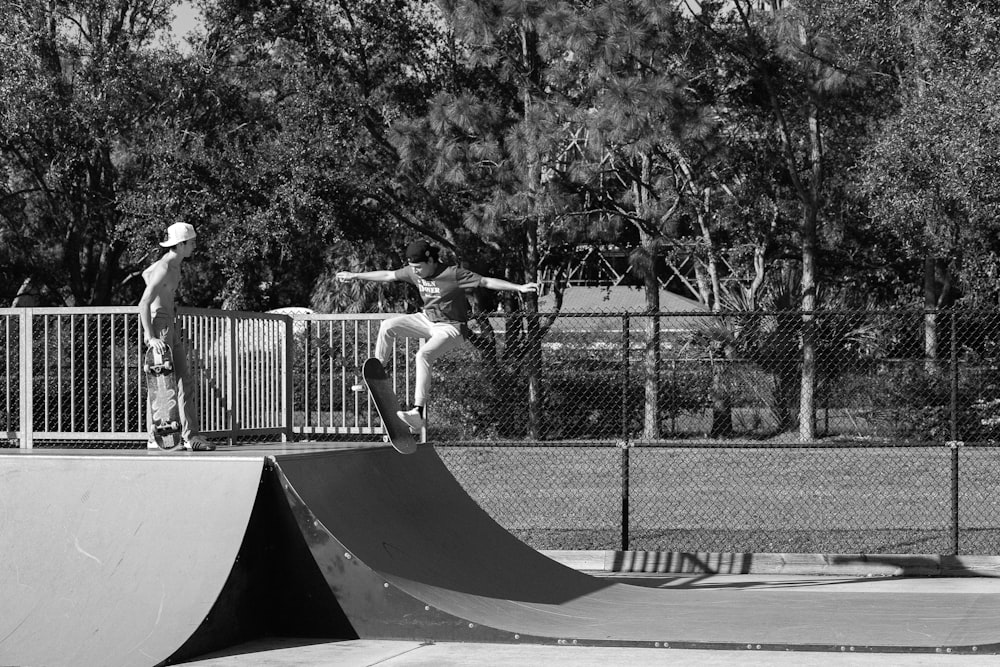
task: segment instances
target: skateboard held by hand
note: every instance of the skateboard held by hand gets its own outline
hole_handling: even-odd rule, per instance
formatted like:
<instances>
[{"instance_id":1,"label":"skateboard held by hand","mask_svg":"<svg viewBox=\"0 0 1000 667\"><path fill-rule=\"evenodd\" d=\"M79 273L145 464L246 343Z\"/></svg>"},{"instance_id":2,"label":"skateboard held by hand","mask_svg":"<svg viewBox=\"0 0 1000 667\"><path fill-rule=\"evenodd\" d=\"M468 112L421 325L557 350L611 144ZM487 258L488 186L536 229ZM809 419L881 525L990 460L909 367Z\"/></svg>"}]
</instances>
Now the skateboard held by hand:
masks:
<instances>
[{"instance_id":1,"label":"skateboard held by hand","mask_svg":"<svg viewBox=\"0 0 1000 667\"><path fill-rule=\"evenodd\" d=\"M151 348L146 351L144 362L144 368L152 418L153 437L158 447L164 450L174 450L182 444L179 409L177 398L177 387L171 351L169 345L161 356Z\"/></svg>"}]
</instances>

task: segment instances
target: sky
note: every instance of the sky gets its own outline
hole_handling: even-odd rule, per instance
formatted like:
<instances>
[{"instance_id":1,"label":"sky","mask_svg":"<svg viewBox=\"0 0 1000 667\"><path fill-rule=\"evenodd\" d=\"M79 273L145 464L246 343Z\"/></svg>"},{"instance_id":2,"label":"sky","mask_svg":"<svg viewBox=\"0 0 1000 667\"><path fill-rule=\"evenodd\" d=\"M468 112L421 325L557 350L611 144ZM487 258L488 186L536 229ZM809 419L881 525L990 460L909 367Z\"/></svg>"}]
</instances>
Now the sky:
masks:
<instances>
[{"instance_id":1,"label":"sky","mask_svg":"<svg viewBox=\"0 0 1000 667\"><path fill-rule=\"evenodd\" d=\"M179 41L183 41L185 37L189 32L198 27L200 14L188 0L182 0L174 9L175 18L172 24L172 31L174 35Z\"/></svg>"}]
</instances>

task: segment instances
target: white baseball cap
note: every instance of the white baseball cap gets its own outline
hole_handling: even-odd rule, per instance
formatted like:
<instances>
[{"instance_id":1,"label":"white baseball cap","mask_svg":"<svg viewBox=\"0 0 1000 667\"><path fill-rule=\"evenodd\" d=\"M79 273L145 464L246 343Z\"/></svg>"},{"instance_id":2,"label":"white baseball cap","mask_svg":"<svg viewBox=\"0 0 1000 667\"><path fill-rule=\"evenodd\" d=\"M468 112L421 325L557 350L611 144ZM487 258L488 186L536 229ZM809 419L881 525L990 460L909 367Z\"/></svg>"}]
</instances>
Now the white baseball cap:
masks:
<instances>
[{"instance_id":1,"label":"white baseball cap","mask_svg":"<svg viewBox=\"0 0 1000 667\"><path fill-rule=\"evenodd\" d=\"M161 247L172 247L186 241L196 238L196 233L192 224L182 222L178 222L171 225L167 228L167 239L159 244Z\"/></svg>"}]
</instances>

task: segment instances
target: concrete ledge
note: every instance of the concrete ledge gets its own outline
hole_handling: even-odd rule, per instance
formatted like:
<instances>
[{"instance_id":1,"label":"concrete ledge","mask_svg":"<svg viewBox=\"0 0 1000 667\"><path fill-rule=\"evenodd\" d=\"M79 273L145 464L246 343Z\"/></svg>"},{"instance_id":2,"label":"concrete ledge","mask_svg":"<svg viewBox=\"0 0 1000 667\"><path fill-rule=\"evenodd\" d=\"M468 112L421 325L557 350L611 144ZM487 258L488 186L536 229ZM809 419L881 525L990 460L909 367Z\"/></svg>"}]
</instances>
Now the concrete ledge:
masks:
<instances>
[{"instance_id":1,"label":"concrete ledge","mask_svg":"<svg viewBox=\"0 0 1000 667\"><path fill-rule=\"evenodd\" d=\"M721 553L593 550L589 551L568 551L542 550L543 554L567 566L578 570L606 572L662 574L771 574L851 576L956 576L1000 577L1000 556L984 555L951 556L943 555L883 554Z\"/></svg>"}]
</instances>

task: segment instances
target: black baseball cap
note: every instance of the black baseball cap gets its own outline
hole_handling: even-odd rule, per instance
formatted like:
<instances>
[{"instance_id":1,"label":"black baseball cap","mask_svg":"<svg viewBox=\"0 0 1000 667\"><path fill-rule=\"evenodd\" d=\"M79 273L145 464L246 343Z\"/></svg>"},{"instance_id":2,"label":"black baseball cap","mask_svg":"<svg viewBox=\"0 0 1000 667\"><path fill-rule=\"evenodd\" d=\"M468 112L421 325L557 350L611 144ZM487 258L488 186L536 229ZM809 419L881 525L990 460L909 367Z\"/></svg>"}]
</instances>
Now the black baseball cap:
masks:
<instances>
[{"instance_id":1,"label":"black baseball cap","mask_svg":"<svg viewBox=\"0 0 1000 667\"><path fill-rule=\"evenodd\" d=\"M425 240L419 240L410 243L407 247L405 255L408 262L415 263L425 262L433 259L433 246Z\"/></svg>"}]
</instances>

